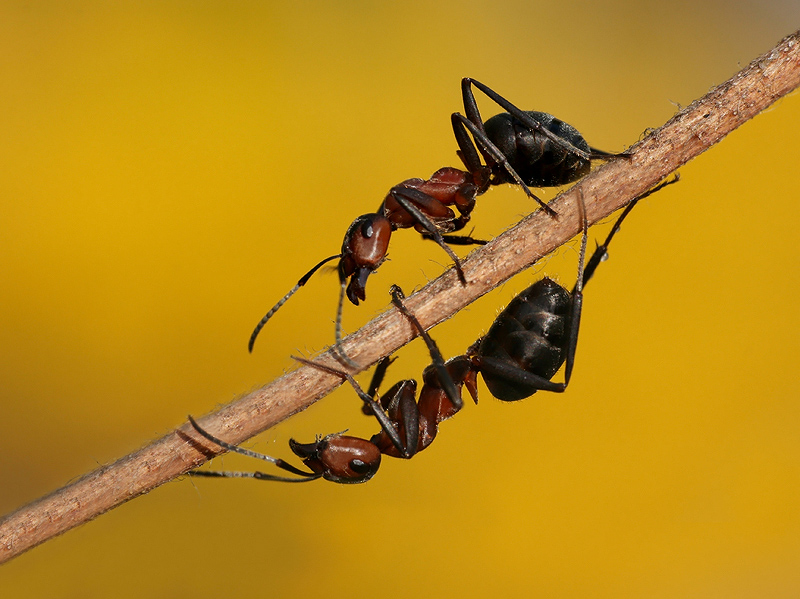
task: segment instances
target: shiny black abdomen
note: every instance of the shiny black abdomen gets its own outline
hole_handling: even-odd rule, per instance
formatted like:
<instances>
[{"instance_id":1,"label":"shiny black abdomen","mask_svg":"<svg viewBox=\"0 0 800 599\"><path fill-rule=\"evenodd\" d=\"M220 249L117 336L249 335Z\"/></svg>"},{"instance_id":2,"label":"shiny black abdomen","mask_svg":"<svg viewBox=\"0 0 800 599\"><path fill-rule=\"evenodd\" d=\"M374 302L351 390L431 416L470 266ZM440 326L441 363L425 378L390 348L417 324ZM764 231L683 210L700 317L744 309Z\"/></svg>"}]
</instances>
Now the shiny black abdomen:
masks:
<instances>
[{"instance_id":1,"label":"shiny black abdomen","mask_svg":"<svg viewBox=\"0 0 800 599\"><path fill-rule=\"evenodd\" d=\"M546 137L531 130L507 113L501 113L487 120L484 124L487 136L497 146L526 184L535 187L549 187L563 185L574 181L588 173L590 169L590 161L581 158L559 147ZM536 111L525 111L528 115L554 134L587 153L591 151L589 145L575 128L550 114ZM513 183L504 169L497 169L495 173L496 183Z\"/></svg>"},{"instance_id":2,"label":"shiny black abdomen","mask_svg":"<svg viewBox=\"0 0 800 599\"><path fill-rule=\"evenodd\" d=\"M514 298L497 318L481 342L478 351L479 356L494 358L549 380L565 362L568 340L571 299L569 292L549 278L544 278L531 286ZM514 401L528 397L537 391L532 386L510 381L501 376L483 370L483 378L492 395L503 401Z\"/></svg>"}]
</instances>

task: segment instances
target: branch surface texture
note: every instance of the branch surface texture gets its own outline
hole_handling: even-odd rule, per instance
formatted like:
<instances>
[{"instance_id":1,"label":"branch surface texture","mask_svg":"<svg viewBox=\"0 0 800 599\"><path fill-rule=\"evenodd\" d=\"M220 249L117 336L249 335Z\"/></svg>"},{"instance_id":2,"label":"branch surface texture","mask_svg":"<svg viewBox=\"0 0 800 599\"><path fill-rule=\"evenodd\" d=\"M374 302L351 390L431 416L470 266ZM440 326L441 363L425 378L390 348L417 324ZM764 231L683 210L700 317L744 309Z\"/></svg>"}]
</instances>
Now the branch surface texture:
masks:
<instances>
[{"instance_id":1,"label":"branch surface texture","mask_svg":"<svg viewBox=\"0 0 800 599\"><path fill-rule=\"evenodd\" d=\"M800 85L800 30L781 41L774 49L755 60L746 68L679 113L630 149L632 159L618 159L598 168L549 204L560 214L555 222L540 209L466 258L462 265L469 285L461 286L452 268L412 296L405 302L425 328L432 327L526 268L580 232L576 201L582 192L590 225L603 219L713 145L742 124ZM162 438L0 519L0 564L33 547L91 519L190 470L221 453L220 449L201 437L186 423ZM236 445L302 410L337 387L342 379L311 367L303 366L198 421L202 428ZM396 351L416 335L409 322L395 309L388 310L345 339L343 345L349 357L365 368ZM321 362L341 368L329 352L317 358Z\"/></svg>"}]
</instances>

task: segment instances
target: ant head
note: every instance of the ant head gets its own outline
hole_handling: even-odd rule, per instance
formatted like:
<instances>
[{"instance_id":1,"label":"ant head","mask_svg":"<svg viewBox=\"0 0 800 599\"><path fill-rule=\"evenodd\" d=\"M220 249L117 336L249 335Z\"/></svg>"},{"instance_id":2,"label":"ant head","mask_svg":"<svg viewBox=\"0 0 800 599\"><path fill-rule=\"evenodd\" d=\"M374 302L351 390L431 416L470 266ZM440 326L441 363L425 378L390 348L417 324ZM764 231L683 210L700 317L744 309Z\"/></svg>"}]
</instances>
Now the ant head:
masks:
<instances>
[{"instance_id":1,"label":"ant head","mask_svg":"<svg viewBox=\"0 0 800 599\"><path fill-rule=\"evenodd\" d=\"M360 216L349 227L343 242L339 270L340 280L344 283L349 277L350 281L347 287L347 297L354 305L358 305L359 300L365 300L365 287L368 276L377 269L385 259L392 231L392 226L389 220L381 214L373 213Z\"/></svg>"},{"instance_id":2,"label":"ant head","mask_svg":"<svg viewBox=\"0 0 800 599\"><path fill-rule=\"evenodd\" d=\"M377 471L380 465L381 455L377 447L365 439L335 434L326 437L313 443L302 444L290 439L290 446L292 450L312 471L320 474L327 480L338 483L347 484L363 483L371 479Z\"/></svg>"}]
</instances>

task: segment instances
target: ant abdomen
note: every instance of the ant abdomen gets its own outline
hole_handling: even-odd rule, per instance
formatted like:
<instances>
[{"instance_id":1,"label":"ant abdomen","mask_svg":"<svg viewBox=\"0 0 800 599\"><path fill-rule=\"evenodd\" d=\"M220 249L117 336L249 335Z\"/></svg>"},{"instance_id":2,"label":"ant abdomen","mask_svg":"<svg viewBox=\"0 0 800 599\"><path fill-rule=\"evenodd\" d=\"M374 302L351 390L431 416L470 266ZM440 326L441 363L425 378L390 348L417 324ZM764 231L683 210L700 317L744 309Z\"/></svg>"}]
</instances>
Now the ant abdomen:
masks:
<instances>
[{"instance_id":1,"label":"ant abdomen","mask_svg":"<svg viewBox=\"0 0 800 599\"><path fill-rule=\"evenodd\" d=\"M569 335L569 323L572 306L571 294L549 278L544 278L529 287L512 300L497 318L480 344L478 352L480 358L489 358L513 365L521 370L546 379L552 378L565 361ZM509 379L507 375L484 369L482 375L492 395L503 401L516 401L530 396L539 389L535 385Z\"/></svg>"},{"instance_id":2,"label":"ant abdomen","mask_svg":"<svg viewBox=\"0 0 800 599\"><path fill-rule=\"evenodd\" d=\"M529 287L512 300L501 315L514 320L525 330L536 333L546 338L557 338L567 333L565 325L571 303L571 296L569 292L550 278L546 277Z\"/></svg>"},{"instance_id":3,"label":"ant abdomen","mask_svg":"<svg viewBox=\"0 0 800 599\"><path fill-rule=\"evenodd\" d=\"M508 113L501 113L487 120L484 124L487 136L497 147L508 160L511 166L527 185L534 187L550 187L568 184L587 174L591 167L591 162L555 143L548 137L526 126ZM537 111L523 111L560 139L567 142L576 148L590 154L591 148L581 134L574 127L550 114ZM496 170L493 183L514 183L514 179L505 170Z\"/></svg>"}]
</instances>

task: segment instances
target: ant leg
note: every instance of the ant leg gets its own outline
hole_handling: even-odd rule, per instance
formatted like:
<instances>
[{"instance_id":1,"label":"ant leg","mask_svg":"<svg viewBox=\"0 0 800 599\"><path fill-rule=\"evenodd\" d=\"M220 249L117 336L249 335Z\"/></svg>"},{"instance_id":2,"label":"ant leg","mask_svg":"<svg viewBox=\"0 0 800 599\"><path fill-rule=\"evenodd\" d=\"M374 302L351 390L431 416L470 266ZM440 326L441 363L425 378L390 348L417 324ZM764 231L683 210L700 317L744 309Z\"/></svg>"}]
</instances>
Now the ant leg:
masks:
<instances>
[{"instance_id":1,"label":"ant leg","mask_svg":"<svg viewBox=\"0 0 800 599\"><path fill-rule=\"evenodd\" d=\"M391 190L390 193L400 206L413 216L417 223L424 227L433 240L446 252L454 262L458 275L460 281L463 286L467 284L460 261L451 248L445 243L441 233L436 226L415 204L420 202L425 203L430 199L430 196L418 190L411 188L398 187Z\"/></svg>"},{"instance_id":2,"label":"ant leg","mask_svg":"<svg viewBox=\"0 0 800 599\"><path fill-rule=\"evenodd\" d=\"M452 235L446 234L442 236L443 241L449 245L486 245L489 241L474 238L470 235ZM423 239L432 240L434 239L426 233L422 234Z\"/></svg>"},{"instance_id":3,"label":"ant leg","mask_svg":"<svg viewBox=\"0 0 800 599\"><path fill-rule=\"evenodd\" d=\"M381 359L381 360L376 367L371 380L370 385L367 391L367 395L374 398L376 395L383 380L388 367L397 359L392 357L388 356Z\"/></svg>"},{"instance_id":4,"label":"ant leg","mask_svg":"<svg viewBox=\"0 0 800 599\"><path fill-rule=\"evenodd\" d=\"M355 379L349 373L320 364L316 362L295 356L291 357L301 363L329 373L347 380L368 408L375 416L379 422L383 431L388 435L393 444L404 457L409 457L408 450L401 441L398 431L389 417L378 402L372 397L366 394ZM418 423L413 426L418 426Z\"/></svg>"},{"instance_id":5,"label":"ant leg","mask_svg":"<svg viewBox=\"0 0 800 599\"><path fill-rule=\"evenodd\" d=\"M409 459L415 455L419 446L419 431L420 415L416 400L416 383L412 380L404 380L394 385L387 393L380 397L379 403L388 413L390 421L402 424L401 431L405 433L405 441L401 440L401 446L395 445L403 458ZM388 367L397 358L391 358L387 356L380 361L374 372L367 395L374 399ZM373 408L365 402L361 411L366 415L373 415Z\"/></svg>"},{"instance_id":6,"label":"ant leg","mask_svg":"<svg viewBox=\"0 0 800 599\"><path fill-rule=\"evenodd\" d=\"M393 285L390 291L393 303L404 316L409 319L418 331L420 336L425 342L431 356L432 362L436 369L441 383L444 390L456 410L460 410L463 406L463 401L446 367L445 362L438 347L435 342L425 330L414 314L410 312L403 302L405 296L401 288L397 285Z\"/></svg>"},{"instance_id":7,"label":"ant leg","mask_svg":"<svg viewBox=\"0 0 800 599\"><path fill-rule=\"evenodd\" d=\"M555 383L544 377L528 372L523 369L496 358L477 355L472 356L472 361L479 370L500 376L512 382L529 386L537 390L556 392L563 392L568 386L573 369L579 331L583 297L582 293L586 247L588 234L588 224L582 192L579 192L578 208L582 225L582 238L578 269L577 282L571 296L570 316L568 322L565 379L563 383Z\"/></svg>"},{"instance_id":8,"label":"ant leg","mask_svg":"<svg viewBox=\"0 0 800 599\"><path fill-rule=\"evenodd\" d=\"M624 158L629 159L634 155L628 152L612 153L606 152L590 146L590 151L589 158L592 160L610 160L616 158Z\"/></svg>"},{"instance_id":9,"label":"ant leg","mask_svg":"<svg viewBox=\"0 0 800 599\"><path fill-rule=\"evenodd\" d=\"M557 392L564 392L568 384L553 382L541 376L529 372L517 366L510 365L505 361L490 357L480 356L473 356L472 361L478 370L485 373L486 372L500 376L509 381L520 384L528 385L538 390Z\"/></svg>"},{"instance_id":10,"label":"ant leg","mask_svg":"<svg viewBox=\"0 0 800 599\"><path fill-rule=\"evenodd\" d=\"M464 97L465 109L466 110L468 96L472 104L476 103L470 86L473 85L479 89L488 97L528 128L543 135L566 151L587 161L591 159L591 154L584 151L576 147L567 141L550 131L537 121L513 104L487 86L471 78L464 78L462 81L462 96ZM603 154L607 153L599 151Z\"/></svg>"},{"instance_id":11,"label":"ant leg","mask_svg":"<svg viewBox=\"0 0 800 599\"><path fill-rule=\"evenodd\" d=\"M463 116L458 113L451 114L451 121L454 133L459 149L458 153L467 170L473 174L479 171L483 166L479 153L475 145L468 135L467 130L460 120ZM484 133L482 123L478 115L479 128ZM469 109L467 112L469 118Z\"/></svg>"},{"instance_id":12,"label":"ant leg","mask_svg":"<svg viewBox=\"0 0 800 599\"><path fill-rule=\"evenodd\" d=\"M496 164L500 164L517 185L521 187L528 197L534 200L552 217L557 217L557 213L533 193L517 172L513 168L503 154L487 136L481 125L480 127L459 113L454 113L451 117L453 123L454 131L464 128L468 129L477 143ZM458 132L456 136L458 139Z\"/></svg>"},{"instance_id":13,"label":"ant leg","mask_svg":"<svg viewBox=\"0 0 800 599\"><path fill-rule=\"evenodd\" d=\"M418 453L420 438L420 422L421 418L419 409L416 399L417 383L413 380L402 380L397 383L381 397L379 403L388 414L390 421L394 423L398 429L398 435L402 434L401 443L399 447L393 442L394 447L400 452L400 458L409 459ZM382 443L373 441L379 448L384 447Z\"/></svg>"},{"instance_id":14,"label":"ant leg","mask_svg":"<svg viewBox=\"0 0 800 599\"><path fill-rule=\"evenodd\" d=\"M254 452L226 442L212 435L199 426L190 414L187 418L195 430L206 439L227 450L268 462L282 469L302 477L301 479L284 477L255 472L193 471L187 473L192 476L219 477L242 477L284 482L306 482L320 478L321 474L302 471L281 459Z\"/></svg>"},{"instance_id":15,"label":"ant leg","mask_svg":"<svg viewBox=\"0 0 800 599\"><path fill-rule=\"evenodd\" d=\"M337 307L337 311L335 325L335 342L333 348L333 352L338 361L342 362L352 369L358 370L360 366L347 356L342 346L341 326L346 285L346 281L342 281L340 291Z\"/></svg>"},{"instance_id":16,"label":"ant leg","mask_svg":"<svg viewBox=\"0 0 800 599\"><path fill-rule=\"evenodd\" d=\"M563 383L557 383L502 360L488 356L476 355L476 346L471 347L468 351L469 356L477 369L483 372L484 376L488 373L501 377L508 382L531 387L536 390L542 390L554 392L563 392L568 386L573 369L579 331L583 297L582 292L585 260L588 232L588 225L583 194L579 191L578 205L582 234L577 280L575 287L571 295L566 335L565 377Z\"/></svg>"},{"instance_id":17,"label":"ant leg","mask_svg":"<svg viewBox=\"0 0 800 599\"><path fill-rule=\"evenodd\" d=\"M341 253L330 257L323 260L316 265L300 279L296 285L280 300L275 304L259 322L252 333L248 343L248 351L252 353L254 344L258 335L267 322L277 311L300 287L304 286L313 274L326 263L334 259L342 257Z\"/></svg>"},{"instance_id":18,"label":"ant leg","mask_svg":"<svg viewBox=\"0 0 800 599\"><path fill-rule=\"evenodd\" d=\"M603 244L598 244L592 255L586 263L582 280L583 286L590 280L599 264L608 258L608 246L611 240L619 230L622 222L625 218L632 210L638 202L640 198L635 198L626 206L621 215L617 220L612 228ZM573 288L573 294L576 292Z\"/></svg>"},{"instance_id":19,"label":"ant leg","mask_svg":"<svg viewBox=\"0 0 800 599\"><path fill-rule=\"evenodd\" d=\"M471 236L443 235L442 237L444 241L448 244L455 245L486 245L489 241L474 238Z\"/></svg>"},{"instance_id":20,"label":"ant leg","mask_svg":"<svg viewBox=\"0 0 800 599\"><path fill-rule=\"evenodd\" d=\"M374 399L378 396L378 390L385 376L385 374L388 368L396 359L388 356L381 359L375 369L369 387L366 393L368 396ZM368 416L373 415L372 407L365 403L362 407L362 413Z\"/></svg>"},{"instance_id":21,"label":"ant leg","mask_svg":"<svg viewBox=\"0 0 800 599\"><path fill-rule=\"evenodd\" d=\"M572 306L570 318L569 341L567 348L565 375L565 387L569 382L574 365L583 299L583 286L592 276L597 267L607 254L607 248L614 236L619 230L622 222L640 200L679 180L678 176L670 180L663 182L631 201L617 220L608 236L603 244L597 248L586 265L585 260L588 232L588 226L583 195L579 193L578 207L582 224L583 234L580 253L578 272L575 286L572 292Z\"/></svg>"},{"instance_id":22,"label":"ant leg","mask_svg":"<svg viewBox=\"0 0 800 599\"><path fill-rule=\"evenodd\" d=\"M583 286L590 280L599 264L608 257L608 247L615 234L620 230L622 222L633 209L639 201L668 186L677 182L681 179L678 173L673 178L663 181L646 192L633 199L625 208L622 213L613 226L603 244L599 245L586 263L583 279Z\"/></svg>"}]
</instances>

